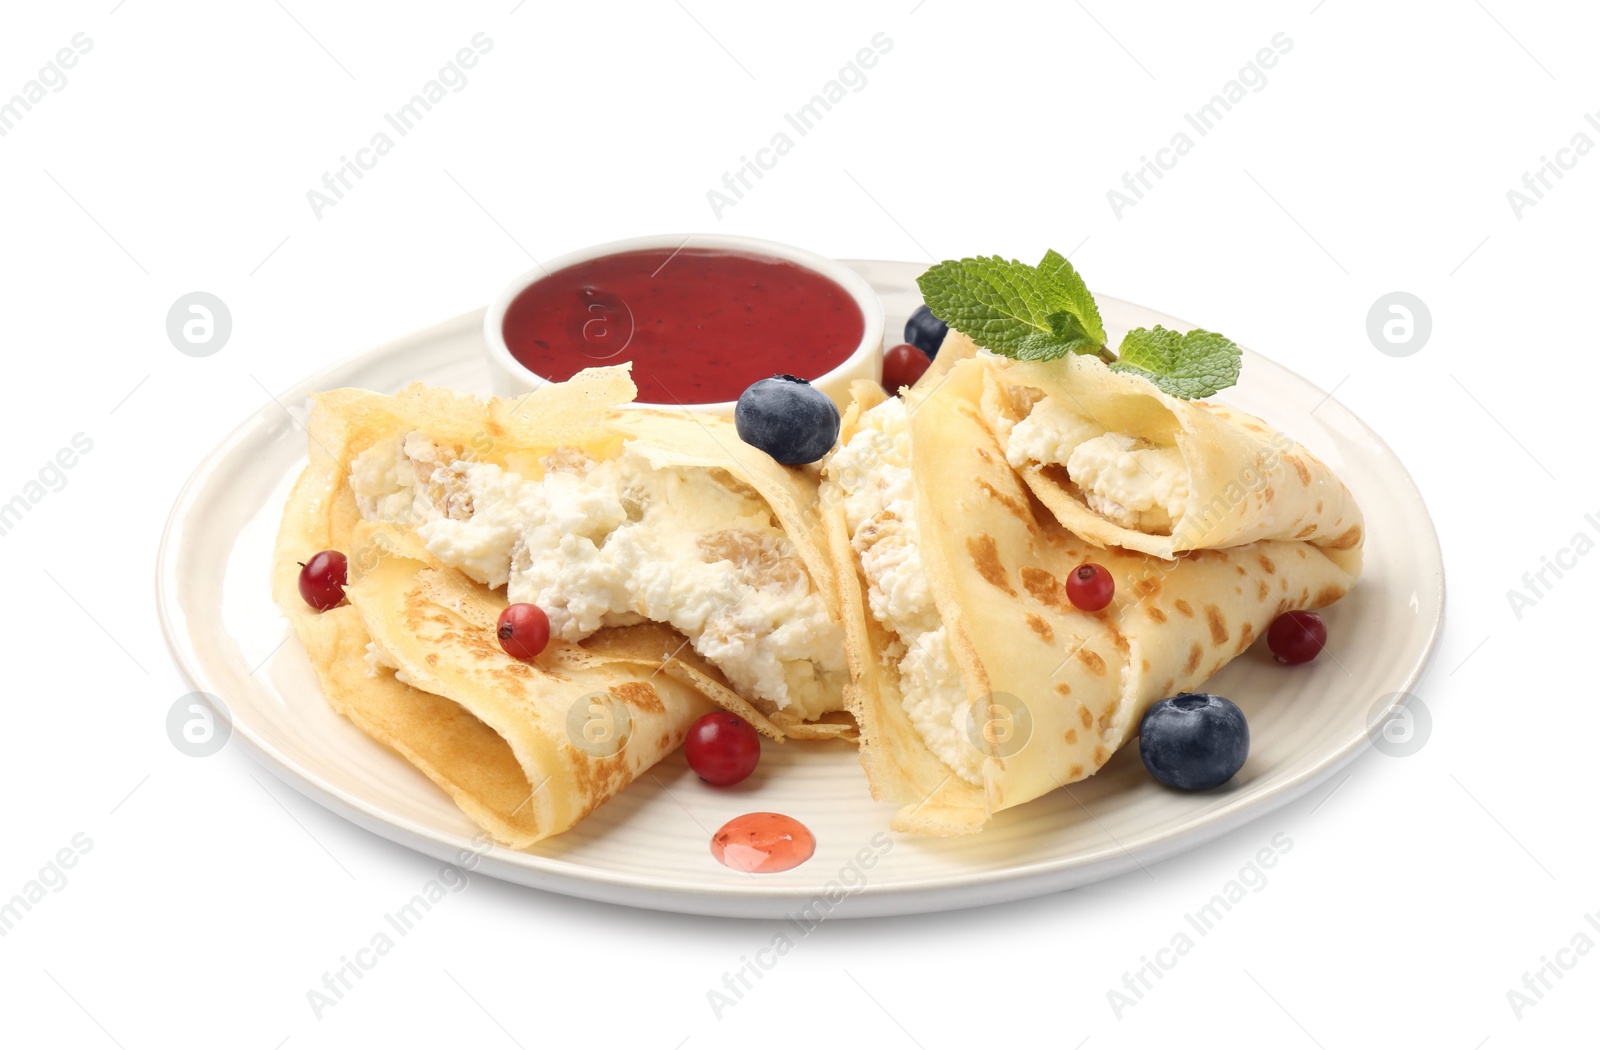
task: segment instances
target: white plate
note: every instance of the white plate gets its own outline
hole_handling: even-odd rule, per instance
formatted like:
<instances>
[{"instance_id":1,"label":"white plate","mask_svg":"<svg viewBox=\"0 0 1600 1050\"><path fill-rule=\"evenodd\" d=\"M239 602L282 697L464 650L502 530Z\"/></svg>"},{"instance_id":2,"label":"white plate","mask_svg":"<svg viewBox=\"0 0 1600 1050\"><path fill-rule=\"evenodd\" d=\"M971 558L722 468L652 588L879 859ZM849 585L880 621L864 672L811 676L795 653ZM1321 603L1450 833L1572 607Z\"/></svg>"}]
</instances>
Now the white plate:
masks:
<instances>
[{"instance_id":1,"label":"white plate","mask_svg":"<svg viewBox=\"0 0 1600 1050\"><path fill-rule=\"evenodd\" d=\"M270 553L288 488L305 461L305 397L312 391L352 385L389 393L414 380L469 391L488 391L479 311L355 357L301 383L250 417L201 464L177 500L160 547L157 581L160 614L171 650L195 688L220 698L233 734L271 771L313 799L378 834L446 862L477 850L476 870L528 886L609 902L702 914L772 917L900 914L993 903L1070 888L1133 869L1203 843L1299 797L1350 761L1369 743L1369 725L1418 680L1439 632L1443 609L1443 573L1439 545L1424 503L1404 468L1383 442L1351 413L1300 377L1246 350L1242 381L1225 399L1272 422L1323 458L1355 492L1367 518L1366 572L1355 591L1326 612L1334 656L1297 669L1278 668L1257 647L1225 668L1209 686L1239 703L1250 717L1253 750L1243 770L1224 789L1191 795L1167 790L1148 777L1130 746L1096 777L997 816L979 836L932 840L885 834L893 806L872 802L853 748L840 744L767 747L758 773L736 789L711 789L688 770L680 753L661 764L569 832L526 851L475 847L476 828L416 769L331 712L297 641L281 644L289 631L268 593ZM753 809L785 812L813 829L818 843L814 858L788 873L755 876L723 868L709 853L709 836L726 820ZM914 281L922 265L896 262L851 262L883 296L892 340L920 299ZM1101 299L1107 329L1182 323L1130 304Z\"/></svg>"}]
</instances>

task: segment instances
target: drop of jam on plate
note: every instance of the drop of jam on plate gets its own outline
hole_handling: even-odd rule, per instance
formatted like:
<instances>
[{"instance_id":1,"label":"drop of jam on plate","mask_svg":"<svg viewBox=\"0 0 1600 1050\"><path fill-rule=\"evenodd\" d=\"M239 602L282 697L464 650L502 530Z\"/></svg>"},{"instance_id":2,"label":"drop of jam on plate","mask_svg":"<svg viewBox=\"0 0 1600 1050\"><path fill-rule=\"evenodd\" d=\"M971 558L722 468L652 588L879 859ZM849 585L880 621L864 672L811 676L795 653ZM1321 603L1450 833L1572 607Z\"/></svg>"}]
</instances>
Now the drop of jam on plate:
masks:
<instances>
[{"instance_id":1,"label":"drop of jam on plate","mask_svg":"<svg viewBox=\"0 0 1600 1050\"><path fill-rule=\"evenodd\" d=\"M517 360L548 380L566 380L584 368L632 362L640 402L673 405L736 400L750 384L781 371L814 381L846 360L861 341L866 322L850 292L817 272L780 258L719 250L663 248L624 252L593 259L552 273L525 288L508 307L503 329L507 347Z\"/></svg>"},{"instance_id":2,"label":"drop of jam on plate","mask_svg":"<svg viewBox=\"0 0 1600 1050\"><path fill-rule=\"evenodd\" d=\"M742 815L727 822L711 838L711 852L719 862L736 870L753 873L773 873L789 870L808 860L815 852L815 838L805 826L793 818L773 812L756 812Z\"/></svg>"}]
</instances>

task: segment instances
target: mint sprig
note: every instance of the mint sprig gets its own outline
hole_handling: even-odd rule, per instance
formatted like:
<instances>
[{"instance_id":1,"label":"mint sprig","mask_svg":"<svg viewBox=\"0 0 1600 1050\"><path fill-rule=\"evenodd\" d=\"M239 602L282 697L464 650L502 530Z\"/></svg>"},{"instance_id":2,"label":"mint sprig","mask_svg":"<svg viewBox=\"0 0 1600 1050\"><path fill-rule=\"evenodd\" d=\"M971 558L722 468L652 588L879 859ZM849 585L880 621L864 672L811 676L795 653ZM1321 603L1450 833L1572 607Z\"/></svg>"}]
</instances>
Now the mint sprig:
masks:
<instances>
[{"instance_id":1,"label":"mint sprig","mask_svg":"<svg viewBox=\"0 0 1600 1050\"><path fill-rule=\"evenodd\" d=\"M1136 329L1127 334L1119 348L1118 359L1110 365L1111 370L1142 375L1173 396L1188 399L1209 397L1237 382L1241 361L1240 349L1233 343L1219 334L1200 329L1181 334L1158 325L1151 329Z\"/></svg>"},{"instance_id":2,"label":"mint sprig","mask_svg":"<svg viewBox=\"0 0 1600 1050\"><path fill-rule=\"evenodd\" d=\"M935 316L992 352L1019 360L1045 361L1076 353L1097 355L1115 370L1142 376L1172 396L1187 399L1208 397L1238 381L1240 349L1224 336L1198 329L1182 335L1161 326L1133 330L1125 336L1116 355L1109 350L1097 304L1080 275L1064 256L1049 250L1036 267L994 256L940 262L917 279L925 301Z\"/></svg>"},{"instance_id":3,"label":"mint sprig","mask_svg":"<svg viewBox=\"0 0 1600 1050\"><path fill-rule=\"evenodd\" d=\"M1057 260L1053 266L1037 268L996 256L940 263L918 278L925 301L936 317L987 347L1024 360L1043 360L1073 352L1099 353L1104 349L1105 333L1091 295L1066 259L1052 252L1045 261Z\"/></svg>"}]
</instances>

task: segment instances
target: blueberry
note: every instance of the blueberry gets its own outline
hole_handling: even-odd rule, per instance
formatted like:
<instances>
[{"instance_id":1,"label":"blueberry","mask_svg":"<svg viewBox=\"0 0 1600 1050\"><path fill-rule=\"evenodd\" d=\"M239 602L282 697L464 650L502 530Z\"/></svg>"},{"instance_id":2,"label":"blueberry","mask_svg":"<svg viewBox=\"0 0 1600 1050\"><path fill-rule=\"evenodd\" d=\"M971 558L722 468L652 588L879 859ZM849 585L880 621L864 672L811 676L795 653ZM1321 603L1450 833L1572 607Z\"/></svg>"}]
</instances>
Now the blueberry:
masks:
<instances>
[{"instance_id":1,"label":"blueberry","mask_svg":"<svg viewBox=\"0 0 1600 1050\"><path fill-rule=\"evenodd\" d=\"M834 445L840 429L840 415L832 400L805 380L785 373L753 383L739 398L735 411L736 430L741 439L767 453L778 462L787 465L812 463L823 457Z\"/></svg>"},{"instance_id":2,"label":"blueberry","mask_svg":"<svg viewBox=\"0 0 1600 1050\"><path fill-rule=\"evenodd\" d=\"M1140 755L1147 769L1157 779L1173 787L1189 790L1204 790L1224 783L1241 768L1249 752L1249 732L1244 714L1233 702L1213 694L1183 693L1157 702L1146 712L1140 727Z\"/></svg>"},{"instance_id":3,"label":"blueberry","mask_svg":"<svg viewBox=\"0 0 1600 1050\"><path fill-rule=\"evenodd\" d=\"M921 349L931 358L935 358L948 330L948 326L933 315L931 311L926 305L921 305L912 313L905 327L904 334L905 341Z\"/></svg>"}]
</instances>

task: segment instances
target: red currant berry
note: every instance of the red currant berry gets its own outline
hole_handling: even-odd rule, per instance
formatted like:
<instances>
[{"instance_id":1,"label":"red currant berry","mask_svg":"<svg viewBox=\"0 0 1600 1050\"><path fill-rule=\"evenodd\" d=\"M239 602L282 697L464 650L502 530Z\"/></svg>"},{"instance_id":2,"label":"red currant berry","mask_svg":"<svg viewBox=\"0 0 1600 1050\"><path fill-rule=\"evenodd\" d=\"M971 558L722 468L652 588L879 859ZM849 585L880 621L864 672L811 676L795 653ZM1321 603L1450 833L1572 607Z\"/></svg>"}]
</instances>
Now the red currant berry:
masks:
<instances>
[{"instance_id":1,"label":"red currant berry","mask_svg":"<svg viewBox=\"0 0 1600 1050\"><path fill-rule=\"evenodd\" d=\"M759 735L748 722L728 712L718 711L701 717L692 724L685 742L685 753L690 766L704 781L720 787L738 783L750 775L759 762L761 748Z\"/></svg>"},{"instance_id":2,"label":"red currant berry","mask_svg":"<svg viewBox=\"0 0 1600 1050\"><path fill-rule=\"evenodd\" d=\"M1109 571L1099 564L1086 563L1072 571L1066 582L1066 591L1069 601L1079 609L1092 612L1101 610L1111 602L1115 588L1115 582Z\"/></svg>"},{"instance_id":3,"label":"red currant berry","mask_svg":"<svg viewBox=\"0 0 1600 1050\"><path fill-rule=\"evenodd\" d=\"M524 661L531 661L545 649L549 641L550 629L547 614L536 605L525 603L515 603L504 609L499 616L497 627L497 637L502 648L513 658Z\"/></svg>"},{"instance_id":4,"label":"red currant berry","mask_svg":"<svg viewBox=\"0 0 1600 1050\"><path fill-rule=\"evenodd\" d=\"M884 354L882 385L887 392L894 395L903 386L913 385L929 368L931 361L927 354L915 346L905 343L894 346Z\"/></svg>"},{"instance_id":5,"label":"red currant berry","mask_svg":"<svg viewBox=\"0 0 1600 1050\"><path fill-rule=\"evenodd\" d=\"M309 561L302 563L298 584L300 595L309 605L320 611L326 611L339 605L344 601L347 578L347 559L343 553L333 550L327 550L316 553Z\"/></svg>"},{"instance_id":6,"label":"red currant berry","mask_svg":"<svg viewBox=\"0 0 1600 1050\"><path fill-rule=\"evenodd\" d=\"M1268 646L1280 664L1299 664L1311 661L1321 652L1327 642L1327 631L1325 623L1318 613L1307 611L1291 611L1279 615L1269 627L1267 636Z\"/></svg>"}]
</instances>

